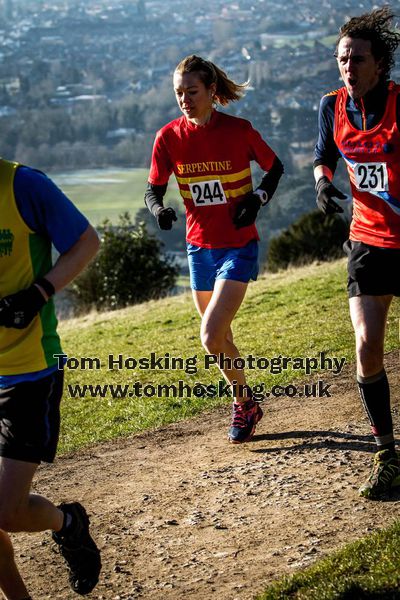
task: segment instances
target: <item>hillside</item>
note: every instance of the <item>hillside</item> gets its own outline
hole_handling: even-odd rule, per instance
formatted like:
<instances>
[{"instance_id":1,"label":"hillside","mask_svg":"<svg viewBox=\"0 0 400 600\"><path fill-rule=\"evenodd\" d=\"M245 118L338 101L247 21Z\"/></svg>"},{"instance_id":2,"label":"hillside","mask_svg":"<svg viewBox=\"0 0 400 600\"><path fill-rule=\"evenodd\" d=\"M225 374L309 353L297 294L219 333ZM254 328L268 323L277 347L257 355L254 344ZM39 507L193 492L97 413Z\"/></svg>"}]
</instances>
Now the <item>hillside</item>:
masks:
<instances>
[{"instance_id":1,"label":"hillside","mask_svg":"<svg viewBox=\"0 0 400 600\"><path fill-rule=\"evenodd\" d=\"M160 421L187 417L205 409L199 416L127 437L101 442L60 457L54 466L41 466L35 488L56 501L79 499L88 507L96 536L103 553L104 568L100 584L90 597L105 600L213 598L220 600L249 600L262 592L272 580L306 566L333 549L388 524L398 516L400 495L385 504L368 502L357 497L357 487L369 473L373 446L354 384L350 330L343 287L344 266L342 261L265 277L252 286L236 326L238 342L245 352L264 357L315 357L324 351L331 357L349 357L340 375L325 371L308 375L294 371L265 376L265 382L294 383L298 391L303 383L322 381L330 397L273 397L263 404L265 415L252 442L239 447L230 445L225 438L231 412L228 401L191 404L183 399L146 401L110 399L74 400L65 398L64 413L63 448L77 448L90 442L158 426ZM186 357L200 352L190 296L182 296L103 315L94 315L63 324L62 331L67 347L79 349L75 356L101 355L103 362L109 352L145 356L149 351L179 353ZM15 535L17 558L35 599L71 600L60 558L51 553L49 534ZM400 377L398 370L398 303L389 317L389 339L386 366L393 389L395 429L399 430ZM120 381L147 380L190 378L188 374L135 372L118 371ZM114 372L98 369L95 377L106 382ZM78 379L78 370L68 371L67 380ZM253 373L250 380L255 383L261 374ZM200 370L195 376L201 380L205 373ZM168 413L167 404L178 405ZM87 372L79 372L84 382Z\"/></svg>"},{"instance_id":2,"label":"hillside","mask_svg":"<svg viewBox=\"0 0 400 600\"><path fill-rule=\"evenodd\" d=\"M66 370L66 389L64 394L61 451L72 450L87 444L141 431L195 415L201 410L229 404L229 399L216 397L200 398L184 393L173 399L161 394L138 398L133 387L135 383L142 385L177 385L179 380L193 391L197 383L218 385L220 377L216 367L205 368L205 356L199 340L200 320L194 308L190 292L113 312L89 315L83 318L63 322L60 329L64 342L64 350L72 360L71 368ZM243 355L264 359L261 368L248 369L248 383L253 386L262 384L266 387L288 383L294 379L308 376L304 368L295 368L291 362L284 368L271 369L270 361L285 357L315 358L317 364L322 353L329 357L344 358L347 362L354 360L354 345L345 289L345 263L343 260L293 270L274 275L266 274L250 286L244 302L232 326L236 342ZM88 392L85 398L71 397L68 386L130 386L131 397L113 398L110 392L91 398ZM398 327L399 303L394 303L388 320L387 351L398 348ZM130 360L149 359L152 353L163 360L160 368L142 369ZM165 358L183 360L182 368L168 368ZM115 361L121 356L122 368L109 369L109 356ZM90 357L97 360L92 366L81 359ZM190 369L188 363L194 361L194 368Z\"/></svg>"}]
</instances>

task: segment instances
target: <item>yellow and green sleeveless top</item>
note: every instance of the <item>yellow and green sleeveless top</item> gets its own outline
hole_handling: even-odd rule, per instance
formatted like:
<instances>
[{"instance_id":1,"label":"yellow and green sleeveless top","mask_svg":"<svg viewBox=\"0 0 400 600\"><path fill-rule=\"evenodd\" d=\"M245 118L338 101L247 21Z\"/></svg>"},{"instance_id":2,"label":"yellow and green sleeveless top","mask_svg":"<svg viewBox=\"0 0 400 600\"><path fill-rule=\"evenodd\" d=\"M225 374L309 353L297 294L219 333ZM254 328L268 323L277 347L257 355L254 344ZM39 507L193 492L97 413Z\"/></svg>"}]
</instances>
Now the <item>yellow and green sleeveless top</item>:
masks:
<instances>
[{"instance_id":1,"label":"yellow and green sleeveless top","mask_svg":"<svg viewBox=\"0 0 400 600\"><path fill-rule=\"evenodd\" d=\"M0 159L0 298L29 287L37 278L46 274L52 266L51 253L51 241L31 230L23 220L18 210L14 194L14 177L19 164ZM26 329L21 330L0 326L0 375L16 375L43 370L57 363L53 355L61 352L60 340L56 331L57 323L53 300L50 299Z\"/></svg>"}]
</instances>

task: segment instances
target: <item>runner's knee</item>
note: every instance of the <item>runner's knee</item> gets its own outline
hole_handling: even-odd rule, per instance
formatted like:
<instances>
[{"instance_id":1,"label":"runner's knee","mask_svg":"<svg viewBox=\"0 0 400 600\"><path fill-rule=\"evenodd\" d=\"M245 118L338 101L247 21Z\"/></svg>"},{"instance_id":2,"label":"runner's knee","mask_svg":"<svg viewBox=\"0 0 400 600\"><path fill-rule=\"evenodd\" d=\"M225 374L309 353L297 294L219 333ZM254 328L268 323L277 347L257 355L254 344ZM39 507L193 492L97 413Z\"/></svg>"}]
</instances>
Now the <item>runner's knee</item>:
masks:
<instances>
[{"instance_id":1,"label":"runner's knee","mask_svg":"<svg viewBox=\"0 0 400 600\"><path fill-rule=\"evenodd\" d=\"M381 340L373 339L361 336L357 338L357 359L359 366L363 372L363 376L373 375L383 368L383 348Z\"/></svg>"},{"instance_id":2,"label":"runner's knee","mask_svg":"<svg viewBox=\"0 0 400 600\"><path fill-rule=\"evenodd\" d=\"M202 345L209 354L217 354L223 350L223 346L225 335L213 328L209 328L205 329L201 328L200 336Z\"/></svg>"}]
</instances>

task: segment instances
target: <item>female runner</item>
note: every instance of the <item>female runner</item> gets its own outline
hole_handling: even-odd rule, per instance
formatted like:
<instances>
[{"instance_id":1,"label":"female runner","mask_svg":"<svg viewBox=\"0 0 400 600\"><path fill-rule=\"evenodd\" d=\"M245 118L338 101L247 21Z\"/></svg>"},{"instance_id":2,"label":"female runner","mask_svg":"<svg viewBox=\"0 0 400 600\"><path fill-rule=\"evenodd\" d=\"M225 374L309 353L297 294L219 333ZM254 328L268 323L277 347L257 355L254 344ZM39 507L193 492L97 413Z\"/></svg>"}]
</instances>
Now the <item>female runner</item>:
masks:
<instances>
[{"instance_id":1,"label":"female runner","mask_svg":"<svg viewBox=\"0 0 400 600\"><path fill-rule=\"evenodd\" d=\"M283 171L283 165L275 154L248 121L216 110L216 104L224 106L242 97L246 85L235 84L217 65L192 54L181 61L174 72L173 82L176 98L183 115L164 126L156 135L146 193L144 201L162 229L170 229L177 216L171 207L164 207L163 200L170 175L174 173L186 208L187 228L186 239L192 292L195 305L201 317L201 341L207 352L220 357L219 367L225 379L232 387L234 397L232 421L228 437L232 443L241 443L250 440L263 413L258 403L254 401L242 369L230 368L229 360L240 356L233 340L231 324L244 298L249 280L258 278L258 234L254 223L260 206L267 204L275 191ZM250 165L254 159L266 173L258 187L253 192Z\"/></svg>"}]
</instances>

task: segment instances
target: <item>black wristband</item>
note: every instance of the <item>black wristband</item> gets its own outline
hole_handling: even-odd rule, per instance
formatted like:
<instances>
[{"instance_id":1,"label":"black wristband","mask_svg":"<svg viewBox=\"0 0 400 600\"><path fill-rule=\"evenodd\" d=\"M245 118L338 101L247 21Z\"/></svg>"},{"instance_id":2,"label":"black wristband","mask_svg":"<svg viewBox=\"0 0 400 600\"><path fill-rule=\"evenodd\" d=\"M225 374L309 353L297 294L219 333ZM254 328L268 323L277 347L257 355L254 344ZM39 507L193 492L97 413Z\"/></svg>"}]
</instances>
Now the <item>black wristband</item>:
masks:
<instances>
[{"instance_id":1,"label":"black wristband","mask_svg":"<svg viewBox=\"0 0 400 600\"><path fill-rule=\"evenodd\" d=\"M55 294L55 289L52 283L47 279L43 277L42 277L38 279L33 283L38 285L44 290L46 294L49 298Z\"/></svg>"}]
</instances>

